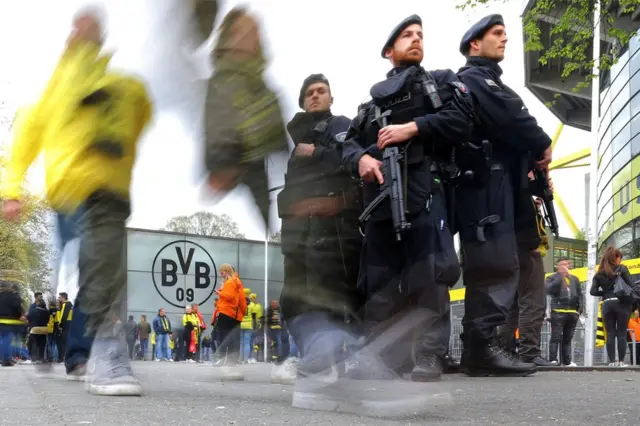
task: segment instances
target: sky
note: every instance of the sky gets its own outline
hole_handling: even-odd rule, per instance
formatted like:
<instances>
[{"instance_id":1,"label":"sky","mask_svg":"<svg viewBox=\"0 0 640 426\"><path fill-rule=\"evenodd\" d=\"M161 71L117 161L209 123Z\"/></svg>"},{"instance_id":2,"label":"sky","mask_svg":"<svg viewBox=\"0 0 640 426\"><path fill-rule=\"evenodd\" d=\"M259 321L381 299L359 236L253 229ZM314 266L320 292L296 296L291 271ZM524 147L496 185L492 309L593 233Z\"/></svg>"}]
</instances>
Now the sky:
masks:
<instances>
[{"instance_id":1,"label":"sky","mask_svg":"<svg viewBox=\"0 0 640 426\"><path fill-rule=\"evenodd\" d=\"M159 230L172 216L189 214L202 210L232 216L248 239L264 239L264 230L247 190L239 188L215 203L202 190L202 115L206 82L198 77L202 65L191 53L199 43L192 30L190 0L115 0L90 2L82 0L5 0L0 2L0 54L4 61L0 71L0 140L6 144L12 139L8 129L14 109L37 99L56 63L69 30L71 17L80 5L106 4L108 36L105 49L115 49L112 67L138 74L146 81L156 108L154 121L140 142L132 184L132 214L128 226ZM521 15L524 4L521 0L499 1L464 12L456 9L457 0L405 0L392 4L362 0L254 0L242 2L261 20L263 37L269 61L268 84L278 93L287 122L298 110L297 99L302 80L311 73L324 73L329 79L334 100L333 113L354 117L359 104L366 99L371 86L384 78L391 65L380 57L380 50L392 28L405 17L417 12L423 19L425 55L423 66L427 69L459 69L465 62L458 50L459 41L466 30L483 16L500 12L504 17L509 40L503 64L503 81L518 93L546 132L552 137L559 123L553 114L524 87L524 76ZM585 226L584 175L588 169L557 170L552 175L556 189L570 210L579 228ZM554 152L556 158L588 146L590 133L565 127ZM29 188L41 194L44 190L44 174L40 159L28 175ZM271 188L283 184L283 158L275 158L269 163L273 171L269 178ZM564 219L558 212L561 236L573 237ZM239 1L223 0L218 20ZM270 226L279 228L277 217ZM275 218L275 202L271 210Z\"/></svg>"}]
</instances>

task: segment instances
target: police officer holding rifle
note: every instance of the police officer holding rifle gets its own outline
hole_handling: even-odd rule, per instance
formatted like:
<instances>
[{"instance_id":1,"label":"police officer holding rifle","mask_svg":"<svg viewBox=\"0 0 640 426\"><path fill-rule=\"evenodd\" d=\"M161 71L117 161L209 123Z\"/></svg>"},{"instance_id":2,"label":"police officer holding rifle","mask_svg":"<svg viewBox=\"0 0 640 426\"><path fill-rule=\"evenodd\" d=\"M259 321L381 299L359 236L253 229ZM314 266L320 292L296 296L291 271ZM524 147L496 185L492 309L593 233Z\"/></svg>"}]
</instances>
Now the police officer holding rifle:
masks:
<instances>
[{"instance_id":1,"label":"police officer holding rifle","mask_svg":"<svg viewBox=\"0 0 640 426\"><path fill-rule=\"evenodd\" d=\"M364 325L367 342L349 375L355 379L392 378L399 374L410 373L413 381L428 381L440 379L442 362L447 351L450 322L448 289L458 280L460 272L447 219L447 212L441 178L455 145L469 139L472 128L472 103L467 89L450 70L427 71L420 65L423 59L423 35L421 18L414 14L400 23L392 32L380 53L394 65L385 80L370 89L372 100L360 106L347 134L343 152L345 169L364 180L363 194L365 210L361 216L364 239L358 284L365 292Z\"/></svg>"}]
</instances>

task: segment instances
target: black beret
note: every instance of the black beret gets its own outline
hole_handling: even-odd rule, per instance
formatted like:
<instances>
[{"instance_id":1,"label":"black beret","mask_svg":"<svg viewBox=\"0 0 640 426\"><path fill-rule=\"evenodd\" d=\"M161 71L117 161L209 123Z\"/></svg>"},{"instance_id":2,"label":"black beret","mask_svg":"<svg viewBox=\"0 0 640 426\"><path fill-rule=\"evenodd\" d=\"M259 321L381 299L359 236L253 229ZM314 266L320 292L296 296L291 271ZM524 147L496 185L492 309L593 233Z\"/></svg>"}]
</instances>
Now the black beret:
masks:
<instances>
[{"instance_id":1,"label":"black beret","mask_svg":"<svg viewBox=\"0 0 640 426\"><path fill-rule=\"evenodd\" d=\"M483 18L471 27L463 36L459 48L460 52L465 56L467 55L470 49L470 42L482 38L489 29L496 25L504 25L503 17L499 14L492 14Z\"/></svg>"},{"instance_id":2,"label":"black beret","mask_svg":"<svg viewBox=\"0 0 640 426\"><path fill-rule=\"evenodd\" d=\"M396 26L391 33L388 38L381 52L382 58L386 58L385 53L388 48L392 47L400 33L410 25L415 24L422 25L422 20L419 15L414 14L405 19Z\"/></svg>"},{"instance_id":3,"label":"black beret","mask_svg":"<svg viewBox=\"0 0 640 426\"><path fill-rule=\"evenodd\" d=\"M312 74L307 77L304 81L302 86L300 90L299 99L299 107L303 109L305 95L306 91L310 85L317 83L324 83L330 88L328 79L322 74Z\"/></svg>"}]
</instances>

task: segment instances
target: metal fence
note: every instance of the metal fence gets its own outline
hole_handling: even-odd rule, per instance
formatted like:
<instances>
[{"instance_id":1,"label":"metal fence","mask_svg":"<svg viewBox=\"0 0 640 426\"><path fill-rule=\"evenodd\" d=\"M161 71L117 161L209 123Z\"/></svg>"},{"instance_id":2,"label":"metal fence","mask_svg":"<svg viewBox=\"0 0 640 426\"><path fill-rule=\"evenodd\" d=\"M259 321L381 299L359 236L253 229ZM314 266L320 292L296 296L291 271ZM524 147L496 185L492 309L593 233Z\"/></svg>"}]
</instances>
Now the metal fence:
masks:
<instances>
[{"instance_id":1,"label":"metal fence","mask_svg":"<svg viewBox=\"0 0 640 426\"><path fill-rule=\"evenodd\" d=\"M584 365L585 339L585 328L580 324L577 325L572 343L572 361L578 365ZM452 317L452 332L450 340L450 353L454 358L459 359L462 351L462 343L459 337L462 331L462 326L459 319ZM548 322L545 321L542 328L541 337L541 352L543 358L548 359L549 342L551 335L551 328ZM608 365L608 360L605 347L594 348L593 365ZM628 350L624 362L628 365L635 365L635 351L636 345L633 345L632 350ZM629 331L635 343L636 337L632 330Z\"/></svg>"}]
</instances>

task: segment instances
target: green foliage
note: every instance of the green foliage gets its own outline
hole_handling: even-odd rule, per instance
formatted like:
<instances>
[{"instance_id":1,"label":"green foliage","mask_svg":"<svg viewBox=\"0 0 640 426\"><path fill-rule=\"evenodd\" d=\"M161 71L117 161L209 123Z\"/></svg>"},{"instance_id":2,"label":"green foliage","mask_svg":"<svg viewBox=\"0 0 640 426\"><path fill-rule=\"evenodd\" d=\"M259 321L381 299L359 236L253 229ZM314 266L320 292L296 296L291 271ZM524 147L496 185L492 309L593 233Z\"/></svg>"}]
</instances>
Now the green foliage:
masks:
<instances>
[{"instance_id":1,"label":"green foliage","mask_svg":"<svg viewBox=\"0 0 640 426\"><path fill-rule=\"evenodd\" d=\"M566 78L580 71L587 70L588 75L572 90L576 92L589 86L594 76L591 72L595 62L592 57L592 42L594 31L594 19L595 7L599 2L601 9L601 34L614 40L611 50L601 52L599 67L601 72L609 69L615 62L621 46L625 46L637 31L637 26L632 32L615 25L619 14L630 13L640 6L640 0L537 0L533 6L523 17L523 29L525 40L524 47L526 51L541 51L540 64L545 65L554 58L562 63L561 77ZM545 50L538 21L538 16L552 16L557 20L550 33L551 42ZM505 2L509 0L464 0L458 7L463 10L492 2Z\"/></svg>"},{"instance_id":2,"label":"green foliage","mask_svg":"<svg viewBox=\"0 0 640 426\"><path fill-rule=\"evenodd\" d=\"M575 233L574 238L578 240L582 240L586 241L587 239L587 233L585 229L583 228L581 229Z\"/></svg>"},{"instance_id":3,"label":"green foliage","mask_svg":"<svg viewBox=\"0 0 640 426\"><path fill-rule=\"evenodd\" d=\"M232 218L225 214L218 215L208 212L201 211L188 216L177 216L169 220L167 224L162 230L194 235L209 236L244 239L245 235L239 231L238 225Z\"/></svg>"},{"instance_id":4,"label":"green foliage","mask_svg":"<svg viewBox=\"0 0 640 426\"><path fill-rule=\"evenodd\" d=\"M277 243L281 243L281 234L280 232L276 232L276 233L270 235L268 241L270 242Z\"/></svg>"}]
</instances>

